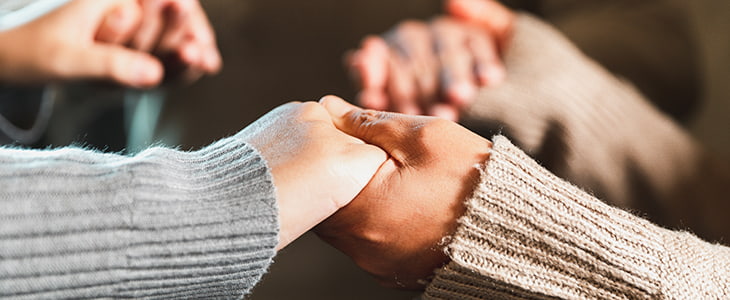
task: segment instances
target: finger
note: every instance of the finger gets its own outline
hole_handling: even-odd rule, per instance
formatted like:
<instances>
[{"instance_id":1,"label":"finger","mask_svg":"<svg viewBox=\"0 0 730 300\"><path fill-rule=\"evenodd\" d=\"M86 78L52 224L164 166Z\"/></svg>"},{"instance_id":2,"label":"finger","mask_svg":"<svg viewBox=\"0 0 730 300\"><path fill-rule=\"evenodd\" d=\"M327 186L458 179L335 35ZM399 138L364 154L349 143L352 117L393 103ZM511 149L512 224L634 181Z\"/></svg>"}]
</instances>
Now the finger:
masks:
<instances>
[{"instance_id":1,"label":"finger","mask_svg":"<svg viewBox=\"0 0 730 300\"><path fill-rule=\"evenodd\" d=\"M362 140L365 142L379 147L386 151L392 158L399 162L406 162L407 152L403 151L401 145L403 140L407 138L407 130L417 125L423 117L415 116L409 116L400 114L369 110L364 110L347 102L336 96L325 96L319 101L329 113L335 126L340 130L349 135Z\"/></svg>"},{"instance_id":2,"label":"finger","mask_svg":"<svg viewBox=\"0 0 730 300\"><path fill-rule=\"evenodd\" d=\"M387 35L387 40L391 46L397 50L408 64L407 68L412 73L415 84L415 93L416 103L422 111L433 105L437 98L438 86L438 61L433 48L433 41L431 32L428 26L423 21L403 21L397 28L395 32Z\"/></svg>"},{"instance_id":3,"label":"finger","mask_svg":"<svg viewBox=\"0 0 730 300\"><path fill-rule=\"evenodd\" d=\"M164 11L169 4L169 1L159 0L140 0L142 4L143 20L139 27L137 32L133 38L131 44L132 48L145 52L152 52L158 44L166 22Z\"/></svg>"},{"instance_id":4,"label":"finger","mask_svg":"<svg viewBox=\"0 0 730 300\"><path fill-rule=\"evenodd\" d=\"M468 48L474 60L475 69L474 71L480 85L483 86L493 86L503 81L505 74L505 68L500 59L497 47L496 42L488 37L484 32L475 28L470 28L468 43Z\"/></svg>"},{"instance_id":5,"label":"finger","mask_svg":"<svg viewBox=\"0 0 730 300\"><path fill-rule=\"evenodd\" d=\"M446 0L446 10L453 16L463 20L475 23L494 34L499 42L500 49L502 49L511 31L514 21L515 16L510 10L496 1L492 0Z\"/></svg>"},{"instance_id":6,"label":"finger","mask_svg":"<svg viewBox=\"0 0 730 300\"><path fill-rule=\"evenodd\" d=\"M183 46L189 47L192 46L197 47L196 52L197 56L180 56L182 62L200 73L214 74L219 72L222 67L222 61L220 53L218 49L213 29L199 1L195 0L183 1L178 1L172 0L169 5L170 17L170 24L163 35L163 39L160 44L165 46L167 52L180 52Z\"/></svg>"},{"instance_id":7,"label":"finger","mask_svg":"<svg viewBox=\"0 0 730 300\"><path fill-rule=\"evenodd\" d=\"M389 110L410 115L417 115L421 113L417 100L417 93L416 82L414 72L410 66L401 55L391 50L391 55L388 61L388 73L389 75L386 89L390 104Z\"/></svg>"},{"instance_id":8,"label":"finger","mask_svg":"<svg viewBox=\"0 0 730 300\"><path fill-rule=\"evenodd\" d=\"M385 88L388 75L388 46L382 38L375 36L369 36L363 40L361 48L348 56L347 62L352 78L362 89L358 98L360 104L368 108L382 110L386 109L388 105L387 99L385 93Z\"/></svg>"},{"instance_id":9,"label":"finger","mask_svg":"<svg viewBox=\"0 0 730 300\"><path fill-rule=\"evenodd\" d=\"M193 19L193 41L200 45L201 51L203 54L203 62L202 64L203 70L210 74L218 73L222 67L222 58L217 43L214 30L199 0L195 0L190 2Z\"/></svg>"},{"instance_id":10,"label":"finger","mask_svg":"<svg viewBox=\"0 0 730 300\"><path fill-rule=\"evenodd\" d=\"M105 17L96 35L96 41L114 44L127 44L142 21L142 12L136 2L130 2L128 1L121 4Z\"/></svg>"},{"instance_id":11,"label":"finger","mask_svg":"<svg viewBox=\"0 0 730 300\"><path fill-rule=\"evenodd\" d=\"M74 1L70 1L56 10L48 14L66 15L62 11L72 12L82 15L86 18L81 19L84 23L88 22L88 26L94 30L97 30L106 17L116 9L130 2L129 0L109 0L105 1L91 0L78 0Z\"/></svg>"},{"instance_id":12,"label":"finger","mask_svg":"<svg viewBox=\"0 0 730 300\"><path fill-rule=\"evenodd\" d=\"M436 42L436 49L441 65L441 82L446 102L454 104L459 107L463 107L469 104L477 90L476 85L476 79L474 75L474 61L467 47L467 35L465 26L451 19L443 18L434 21L432 28Z\"/></svg>"},{"instance_id":13,"label":"finger","mask_svg":"<svg viewBox=\"0 0 730 300\"><path fill-rule=\"evenodd\" d=\"M186 24L190 19L190 11L178 2L170 2L163 11L165 24L163 24L163 28L160 34L159 42L153 52L161 54L177 53L181 52L181 47L186 41L187 28ZM196 56L192 58L192 63L198 63L200 60L199 52L196 48Z\"/></svg>"},{"instance_id":14,"label":"finger","mask_svg":"<svg viewBox=\"0 0 730 300\"><path fill-rule=\"evenodd\" d=\"M69 66L65 75L69 78L89 78L115 81L124 85L141 88L150 87L159 84L163 76L163 69L161 63L149 54L114 45L96 44L96 45L74 52L70 55L77 56L70 58L64 61L74 62L74 66Z\"/></svg>"}]
</instances>

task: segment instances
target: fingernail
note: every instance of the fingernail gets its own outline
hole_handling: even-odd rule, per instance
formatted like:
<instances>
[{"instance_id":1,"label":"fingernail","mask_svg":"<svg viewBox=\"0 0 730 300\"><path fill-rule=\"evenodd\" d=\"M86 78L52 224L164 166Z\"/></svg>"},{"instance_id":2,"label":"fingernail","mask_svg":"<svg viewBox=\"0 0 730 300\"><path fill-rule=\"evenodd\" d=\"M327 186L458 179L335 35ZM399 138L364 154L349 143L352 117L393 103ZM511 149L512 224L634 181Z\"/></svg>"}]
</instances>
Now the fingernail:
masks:
<instances>
[{"instance_id":1,"label":"fingernail","mask_svg":"<svg viewBox=\"0 0 730 300\"><path fill-rule=\"evenodd\" d=\"M131 70L134 75L133 83L138 87L144 87L156 84L160 80L162 76L162 71L160 67L146 59L140 59L135 60L132 64Z\"/></svg>"},{"instance_id":2,"label":"fingernail","mask_svg":"<svg viewBox=\"0 0 730 300\"><path fill-rule=\"evenodd\" d=\"M328 111L332 116L338 117L342 117L347 113L352 110L352 106L351 106L343 100L338 97L329 95L322 97L318 102L323 105Z\"/></svg>"},{"instance_id":3,"label":"fingernail","mask_svg":"<svg viewBox=\"0 0 730 300\"><path fill-rule=\"evenodd\" d=\"M207 52L205 61L208 68L209 72L214 72L218 70L220 65L219 60L219 56L218 52L214 49L209 49Z\"/></svg>"}]
</instances>

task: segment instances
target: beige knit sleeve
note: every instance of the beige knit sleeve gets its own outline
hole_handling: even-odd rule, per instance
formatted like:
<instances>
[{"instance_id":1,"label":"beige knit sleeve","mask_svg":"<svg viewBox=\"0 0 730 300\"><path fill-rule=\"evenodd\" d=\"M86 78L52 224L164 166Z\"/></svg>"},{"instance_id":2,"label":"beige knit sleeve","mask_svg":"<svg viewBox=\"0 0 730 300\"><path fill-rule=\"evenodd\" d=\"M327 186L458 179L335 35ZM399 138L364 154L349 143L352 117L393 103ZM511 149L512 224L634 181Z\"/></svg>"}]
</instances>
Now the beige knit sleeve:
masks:
<instances>
[{"instance_id":1,"label":"beige knit sleeve","mask_svg":"<svg viewBox=\"0 0 730 300\"><path fill-rule=\"evenodd\" d=\"M513 36L504 57L508 73L505 82L500 86L483 89L469 111L465 124L483 128L487 122L497 124L500 133L510 137L518 146L555 174L591 192L611 204L640 211L651 216L652 220L668 226L688 226L706 238L729 237L730 223L724 212L730 210L730 204L724 200L730 189L726 183L730 178L727 171L718 171L718 164L707 164L707 158L695 141L678 125L654 107L631 85L617 78L583 54L557 30L537 19L527 15L520 15L517 19ZM691 204L686 202L686 195L695 195Z\"/></svg>"},{"instance_id":2,"label":"beige knit sleeve","mask_svg":"<svg viewBox=\"0 0 730 300\"><path fill-rule=\"evenodd\" d=\"M554 175L542 167L503 137L496 137L490 159L483 168L481 183L467 203L467 212L459 221L459 227L447 249L452 262L437 272L435 278L426 290L425 299L658 299L725 299L730 296L730 248L704 242L689 233L669 231L624 211L608 205Z\"/></svg>"}]
</instances>

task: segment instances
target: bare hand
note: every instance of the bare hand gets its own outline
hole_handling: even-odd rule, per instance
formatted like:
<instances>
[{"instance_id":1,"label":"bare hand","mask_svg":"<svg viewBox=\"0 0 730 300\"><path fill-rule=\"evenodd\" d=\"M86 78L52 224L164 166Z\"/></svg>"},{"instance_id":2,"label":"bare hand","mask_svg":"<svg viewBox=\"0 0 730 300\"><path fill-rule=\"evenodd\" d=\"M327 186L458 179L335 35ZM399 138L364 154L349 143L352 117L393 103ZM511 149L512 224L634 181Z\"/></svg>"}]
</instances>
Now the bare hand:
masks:
<instances>
[{"instance_id":1,"label":"bare hand","mask_svg":"<svg viewBox=\"0 0 730 300\"><path fill-rule=\"evenodd\" d=\"M280 223L280 240L277 250L282 248L348 203L363 189L386 159L386 153L379 148L347 135L337 130L325 108L315 102L285 104L275 109L244 129L237 135L252 145L263 155L272 171L279 209Z\"/></svg>"},{"instance_id":2,"label":"bare hand","mask_svg":"<svg viewBox=\"0 0 730 300\"><path fill-rule=\"evenodd\" d=\"M201 5L198 0L138 0L141 11L141 22L130 27L132 12L119 9L107 17L97 36L97 40L110 43L123 44L140 51L151 53L165 61L167 78L180 76L185 82L192 82L206 74L214 74L220 71L223 63L217 46L214 32Z\"/></svg>"},{"instance_id":3,"label":"bare hand","mask_svg":"<svg viewBox=\"0 0 730 300\"><path fill-rule=\"evenodd\" d=\"M204 73L213 74L220 69L221 63L211 28L198 2L185 0L75 0L44 16L20 27L0 33L0 41L4 46L0 51L0 81L21 83L40 83L84 79L108 80L132 87L147 88L159 84L165 76L162 61L151 54L168 57L170 52L178 55L183 65L185 77L191 81ZM148 31L153 31L151 45L136 41L148 36ZM148 30L150 21L165 27L160 31ZM136 46L131 48L126 45Z\"/></svg>"},{"instance_id":4,"label":"bare hand","mask_svg":"<svg viewBox=\"0 0 730 300\"><path fill-rule=\"evenodd\" d=\"M322 238L351 257L361 267L386 286L409 288L423 288L426 279L448 259L443 252L443 239L455 231L457 218L464 213L464 202L477 183L479 175L475 165L487 161L491 142L452 122L433 117L413 116L365 110L351 105L336 97L327 97L322 102L332 116L337 128L348 134L380 147L389 154L389 158L357 198L315 229Z\"/></svg>"}]
</instances>

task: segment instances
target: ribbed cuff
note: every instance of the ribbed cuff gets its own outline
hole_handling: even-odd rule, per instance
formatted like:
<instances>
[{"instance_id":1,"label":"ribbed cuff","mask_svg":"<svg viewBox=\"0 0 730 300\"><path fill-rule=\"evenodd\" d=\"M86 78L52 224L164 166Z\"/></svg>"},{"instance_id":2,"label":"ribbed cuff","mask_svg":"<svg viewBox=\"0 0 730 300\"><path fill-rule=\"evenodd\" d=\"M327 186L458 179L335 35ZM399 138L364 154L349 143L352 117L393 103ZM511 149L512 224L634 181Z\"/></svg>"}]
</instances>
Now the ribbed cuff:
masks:
<instances>
[{"instance_id":1,"label":"ribbed cuff","mask_svg":"<svg viewBox=\"0 0 730 300\"><path fill-rule=\"evenodd\" d=\"M256 150L235 138L227 138L194 153L165 148L151 148L133 157L128 157L74 148L65 148L49 151L2 149L0 157L3 166L0 170L0 208L0 297L44 299L71 298L239 298L250 291L271 264L278 238L278 218L273 180L264 160Z\"/></svg>"},{"instance_id":2,"label":"ribbed cuff","mask_svg":"<svg viewBox=\"0 0 730 300\"><path fill-rule=\"evenodd\" d=\"M181 152L168 149L155 149L144 152L137 157L140 162L135 164L135 184L140 186L131 216L132 230L127 233L131 242L128 248L128 279L119 291L120 295L134 297L162 296L167 297L223 297L240 298L256 284L271 264L278 238L278 218L273 181L265 162L255 149L234 138L222 140L196 152Z\"/></svg>"},{"instance_id":3,"label":"ribbed cuff","mask_svg":"<svg viewBox=\"0 0 730 300\"><path fill-rule=\"evenodd\" d=\"M627 212L609 206L548 172L502 136L494 138L494 147L483 171L481 183L467 203L467 212L459 221L459 227L446 251L453 261L448 266L440 270L424 295L425 299L482 299L519 297L528 298L605 299L627 298L634 299L655 298L661 291L660 275L665 249L662 244L661 229Z\"/></svg>"}]
</instances>

